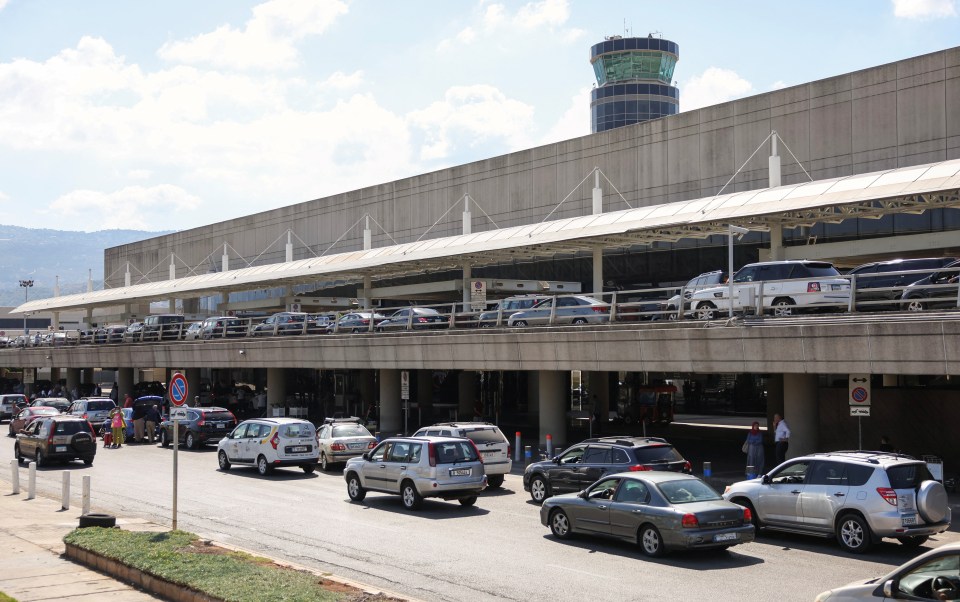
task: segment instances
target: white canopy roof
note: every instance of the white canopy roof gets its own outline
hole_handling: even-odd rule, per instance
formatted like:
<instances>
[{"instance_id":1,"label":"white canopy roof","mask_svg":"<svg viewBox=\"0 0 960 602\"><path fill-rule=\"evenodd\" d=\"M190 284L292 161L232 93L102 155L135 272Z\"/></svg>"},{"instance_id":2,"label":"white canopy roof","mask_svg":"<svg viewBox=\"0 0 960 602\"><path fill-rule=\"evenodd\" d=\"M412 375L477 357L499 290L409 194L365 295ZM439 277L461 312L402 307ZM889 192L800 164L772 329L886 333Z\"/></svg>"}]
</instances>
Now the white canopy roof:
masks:
<instances>
[{"instance_id":1,"label":"white canopy roof","mask_svg":"<svg viewBox=\"0 0 960 602\"><path fill-rule=\"evenodd\" d=\"M930 164L671 203L421 241L196 276L29 301L10 313L72 310L178 298L193 298L223 292L250 290L334 280L360 280L367 275L377 278L401 276L462 267L466 263L476 267L517 259L531 259L600 248L619 248L658 241L671 241L725 233L729 223L755 230L765 230L775 223L788 228L818 222L836 222L855 217L874 217L897 213L918 213L935 207L960 207L960 159Z\"/></svg>"}]
</instances>

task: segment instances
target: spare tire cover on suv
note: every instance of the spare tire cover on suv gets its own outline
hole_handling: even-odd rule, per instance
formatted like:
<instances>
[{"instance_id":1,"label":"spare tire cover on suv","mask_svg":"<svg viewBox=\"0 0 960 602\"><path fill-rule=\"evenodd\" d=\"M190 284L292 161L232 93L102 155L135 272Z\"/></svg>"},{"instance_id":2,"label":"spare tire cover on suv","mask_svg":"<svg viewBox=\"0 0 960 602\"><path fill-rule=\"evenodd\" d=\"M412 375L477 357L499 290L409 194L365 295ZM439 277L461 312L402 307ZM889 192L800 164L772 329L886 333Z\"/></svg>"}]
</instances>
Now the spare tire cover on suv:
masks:
<instances>
[{"instance_id":1,"label":"spare tire cover on suv","mask_svg":"<svg viewBox=\"0 0 960 602\"><path fill-rule=\"evenodd\" d=\"M917 493L917 508L919 513L923 519L930 523L939 523L945 519L948 511L948 503L947 494L942 484L936 481L928 480L921 483Z\"/></svg>"},{"instance_id":2,"label":"spare tire cover on suv","mask_svg":"<svg viewBox=\"0 0 960 602\"><path fill-rule=\"evenodd\" d=\"M86 432L75 433L71 439L71 446L78 452L89 452L94 450L96 445L91 434Z\"/></svg>"}]
</instances>

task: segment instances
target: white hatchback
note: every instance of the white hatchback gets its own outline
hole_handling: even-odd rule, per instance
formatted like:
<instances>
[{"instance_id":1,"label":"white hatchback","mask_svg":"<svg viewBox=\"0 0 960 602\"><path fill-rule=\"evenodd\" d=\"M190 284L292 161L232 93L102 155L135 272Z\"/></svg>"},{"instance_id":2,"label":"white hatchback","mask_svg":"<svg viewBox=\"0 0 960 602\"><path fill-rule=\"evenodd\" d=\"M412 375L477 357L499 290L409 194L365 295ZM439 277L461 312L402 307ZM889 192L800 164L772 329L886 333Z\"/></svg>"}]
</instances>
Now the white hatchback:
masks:
<instances>
[{"instance_id":1,"label":"white hatchback","mask_svg":"<svg viewBox=\"0 0 960 602\"><path fill-rule=\"evenodd\" d=\"M307 474L314 472L318 463L318 446L313 424L306 420L280 417L252 419L242 422L228 435L218 442L218 461L221 470L229 470L233 464L255 465L260 475L266 475L277 467L298 466Z\"/></svg>"}]
</instances>

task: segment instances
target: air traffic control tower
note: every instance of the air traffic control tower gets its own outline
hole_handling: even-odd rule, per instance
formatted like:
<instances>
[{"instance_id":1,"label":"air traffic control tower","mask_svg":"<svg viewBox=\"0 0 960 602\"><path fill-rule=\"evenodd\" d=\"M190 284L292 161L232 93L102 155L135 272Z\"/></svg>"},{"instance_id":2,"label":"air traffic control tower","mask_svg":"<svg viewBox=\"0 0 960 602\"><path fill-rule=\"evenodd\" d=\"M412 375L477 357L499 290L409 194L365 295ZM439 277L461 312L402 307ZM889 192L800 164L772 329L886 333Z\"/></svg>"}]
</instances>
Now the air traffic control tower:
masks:
<instances>
[{"instance_id":1,"label":"air traffic control tower","mask_svg":"<svg viewBox=\"0 0 960 602\"><path fill-rule=\"evenodd\" d=\"M672 85L674 68L679 58L679 46L675 42L651 36L643 38L612 36L591 47L591 61L596 77L598 86L591 92L591 128L594 133L676 114L679 106L679 89Z\"/></svg>"}]
</instances>

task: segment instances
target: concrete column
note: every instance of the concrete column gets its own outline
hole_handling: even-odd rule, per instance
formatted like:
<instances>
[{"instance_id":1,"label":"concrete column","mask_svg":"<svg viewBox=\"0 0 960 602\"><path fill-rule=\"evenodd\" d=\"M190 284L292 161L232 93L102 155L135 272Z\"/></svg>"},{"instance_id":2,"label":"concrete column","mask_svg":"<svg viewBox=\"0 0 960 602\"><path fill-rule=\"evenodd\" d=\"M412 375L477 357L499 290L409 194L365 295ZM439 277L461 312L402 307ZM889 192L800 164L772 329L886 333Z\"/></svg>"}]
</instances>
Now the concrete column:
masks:
<instances>
[{"instance_id":1,"label":"concrete column","mask_svg":"<svg viewBox=\"0 0 960 602\"><path fill-rule=\"evenodd\" d=\"M188 368L184 370L184 375L187 380L189 403L190 407L195 405L195 399L200 395L201 389L201 370L198 368ZM169 383L169 377L166 382Z\"/></svg>"},{"instance_id":2,"label":"concrete column","mask_svg":"<svg viewBox=\"0 0 960 602\"><path fill-rule=\"evenodd\" d=\"M61 377L61 372L60 368L52 367L50 370L50 379L55 386L58 383Z\"/></svg>"},{"instance_id":3,"label":"concrete column","mask_svg":"<svg viewBox=\"0 0 960 602\"><path fill-rule=\"evenodd\" d=\"M476 410L474 405L479 401L477 391L478 373L474 371L465 371L458 373L458 420L463 421L473 420Z\"/></svg>"},{"instance_id":4,"label":"concrete column","mask_svg":"<svg viewBox=\"0 0 960 602\"><path fill-rule=\"evenodd\" d=\"M784 411L782 415L790 429L791 433L787 457L794 457L818 451L819 412L818 393L818 375L804 374L788 374L783 374Z\"/></svg>"},{"instance_id":5,"label":"concrete column","mask_svg":"<svg viewBox=\"0 0 960 602\"><path fill-rule=\"evenodd\" d=\"M81 369L77 368L66 368L66 387L67 391L72 393L75 389L79 389L79 386L81 378Z\"/></svg>"},{"instance_id":6,"label":"concrete column","mask_svg":"<svg viewBox=\"0 0 960 602\"><path fill-rule=\"evenodd\" d=\"M471 286L472 272L472 266L468 263L464 263L463 268L462 312L467 312L471 311L471 298L472 290Z\"/></svg>"},{"instance_id":7,"label":"concrete column","mask_svg":"<svg viewBox=\"0 0 960 602\"><path fill-rule=\"evenodd\" d=\"M368 309L372 307L371 291L372 287L372 277L366 274L363 278L363 285L362 289L358 290L358 296L359 304L362 309Z\"/></svg>"},{"instance_id":8,"label":"concrete column","mask_svg":"<svg viewBox=\"0 0 960 602\"><path fill-rule=\"evenodd\" d=\"M555 446L565 446L567 434L565 380L565 373L558 371L538 371L537 375L539 396L538 400L539 410L539 443L545 446L546 435L551 434Z\"/></svg>"},{"instance_id":9,"label":"concrete column","mask_svg":"<svg viewBox=\"0 0 960 602\"><path fill-rule=\"evenodd\" d=\"M534 372L532 373L527 373L527 388L528 412L531 413L537 412L539 408L539 400L540 390L538 372Z\"/></svg>"},{"instance_id":10,"label":"concrete column","mask_svg":"<svg viewBox=\"0 0 960 602\"><path fill-rule=\"evenodd\" d=\"M785 255L783 244L782 226L778 224L774 225L771 225L769 234L770 238L770 256L769 260L774 261L783 260Z\"/></svg>"},{"instance_id":11,"label":"concrete column","mask_svg":"<svg viewBox=\"0 0 960 602\"><path fill-rule=\"evenodd\" d=\"M286 376L284 368L267 368L267 416L273 416L273 408L281 408L285 407L286 395Z\"/></svg>"},{"instance_id":12,"label":"concrete column","mask_svg":"<svg viewBox=\"0 0 960 602\"><path fill-rule=\"evenodd\" d=\"M81 370L81 383L94 383L94 368L85 368Z\"/></svg>"},{"instance_id":13,"label":"concrete column","mask_svg":"<svg viewBox=\"0 0 960 602\"><path fill-rule=\"evenodd\" d=\"M177 313L176 304L176 299L172 298L168 299L168 313L174 314Z\"/></svg>"},{"instance_id":14,"label":"concrete column","mask_svg":"<svg viewBox=\"0 0 960 602\"><path fill-rule=\"evenodd\" d=\"M375 371L371 369L367 370L357 370L357 381L360 405L358 409L359 415L362 418L366 412L369 405L376 399L375 382Z\"/></svg>"},{"instance_id":15,"label":"concrete column","mask_svg":"<svg viewBox=\"0 0 960 602\"><path fill-rule=\"evenodd\" d=\"M200 298L192 298L190 299L183 299L182 302L183 310L185 315L197 315L200 311Z\"/></svg>"},{"instance_id":16,"label":"concrete column","mask_svg":"<svg viewBox=\"0 0 960 602\"><path fill-rule=\"evenodd\" d=\"M119 368L117 372L118 396L118 403L122 405L125 395L133 393L134 377L134 368Z\"/></svg>"},{"instance_id":17,"label":"concrete column","mask_svg":"<svg viewBox=\"0 0 960 602\"><path fill-rule=\"evenodd\" d=\"M384 437L403 432L403 423L400 381L400 370L380 369L379 374L380 398L380 431Z\"/></svg>"},{"instance_id":18,"label":"concrete column","mask_svg":"<svg viewBox=\"0 0 960 602\"><path fill-rule=\"evenodd\" d=\"M598 248L592 249L592 262L593 294L596 298L600 299L603 292L603 254L602 249Z\"/></svg>"},{"instance_id":19,"label":"concrete column","mask_svg":"<svg viewBox=\"0 0 960 602\"><path fill-rule=\"evenodd\" d=\"M589 401L591 405L591 410L595 416L599 415L600 419L599 424L594 425L593 432L595 435L601 433L602 426L606 423L609 412L610 403L609 396L610 391L609 384L609 372L588 372L589 390Z\"/></svg>"},{"instance_id":20,"label":"concrete column","mask_svg":"<svg viewBox=\"0 0 960 602\"><path fill-rule=\"evenodd\" d=\"M60 324L60 311L53 311L52 326L54 331L59 330Z\"/></svg>"}]
</instances>

